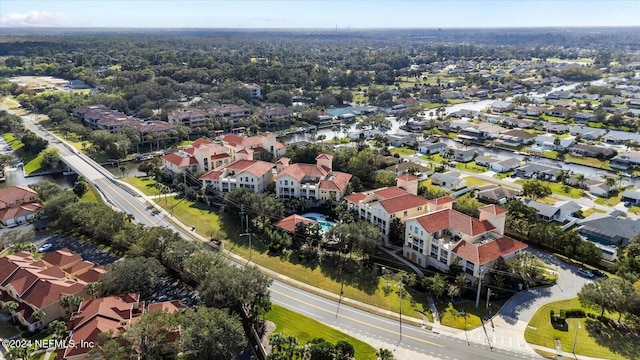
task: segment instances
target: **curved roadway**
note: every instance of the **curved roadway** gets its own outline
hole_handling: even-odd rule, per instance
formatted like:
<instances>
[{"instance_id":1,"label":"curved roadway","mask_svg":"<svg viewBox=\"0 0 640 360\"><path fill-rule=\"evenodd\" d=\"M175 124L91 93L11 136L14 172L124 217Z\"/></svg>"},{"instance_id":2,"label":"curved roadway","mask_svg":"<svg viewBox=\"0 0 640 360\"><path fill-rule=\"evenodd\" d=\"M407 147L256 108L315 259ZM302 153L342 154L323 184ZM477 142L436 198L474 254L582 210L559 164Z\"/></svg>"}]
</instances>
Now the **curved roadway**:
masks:
<instances>
[{"instance_id":1,"label":"curved roadway","mask_svg":"<svg viewBox=\"0 0 640 360\"><path fill-rule=\"evenodd\" d=\"M310 317L366 342L377 348L393 349L398 359L501 359L539 359L538 355L528 352L518 352L500 349L491 349L485 344L471 342L469 346L464 338L435 333L417 326L404 323L400 329L400 323L396 321L337 302L294 287L278 280L274 280L271 289L271 298L274 303ZM61 141L43 128L30 116L23 116L25 124L28 128L49 141L51 146L59 149L63 160L69 167L95 185L111 206L133 215L138 222L150 226L163 226L173 229L186 239L193 240L192 235L157 215L153 215L144 200L127 187L121 184L106 170L98 164L69 145Z\"/></svg>"}]
</instances>

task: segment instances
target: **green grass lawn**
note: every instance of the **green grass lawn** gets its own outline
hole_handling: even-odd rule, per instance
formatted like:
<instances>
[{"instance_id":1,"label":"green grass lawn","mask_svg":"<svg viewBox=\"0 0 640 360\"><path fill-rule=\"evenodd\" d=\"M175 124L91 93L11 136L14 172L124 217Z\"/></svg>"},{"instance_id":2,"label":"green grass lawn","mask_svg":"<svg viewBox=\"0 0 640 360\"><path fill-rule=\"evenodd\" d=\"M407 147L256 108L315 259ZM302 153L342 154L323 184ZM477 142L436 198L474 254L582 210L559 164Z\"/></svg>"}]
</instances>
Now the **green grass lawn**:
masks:
<instances>
[{"instance_id":1,"label":"green grass lawn","mask_svg":"<svg viewBox=\"0 0 640 360\"><path fill-rule=\"evenodd\" d=\"M564 156L564 161L566 162L579 164L596 167L604 169L611 169L609 165L609 161L607 160L603 161L595 158L585 157L578 157L566 154Z\"/></svg>"},{"instance_id":2,"label":"green grass lawn","mask_svg":"<svg viewBox=\"0 0 640 360\"><path fill-rule=\"evenodd\" d=\"M473 162L465 163L456 163L455 166L456 169L463 170L468 172L477 173L483 173L489 170L487 167L476 165L475 161L471 161Z\"/></svg>"},{"instance_id":3,"label":"green grass lawn","mask_svg":"<svg viewBox=\"0 0 640 360\"><path fill-rule=\"evenodd\" d=\"M434 109L443 106L443 104L435 103L424 102L420 102L420 106L423 108L428 109Z\"/></svg>"},{"instance_id":4,"label":"green grass lawn","mask_svg":"<svg viewBox=\"0 0 640 360\"><path fill-rule=\"evenodd\" d=\"M125 178L119 179L133 186L148 196L153 196L161 194L158 188L156 187L157 181L151 177L127 177Z\"/></svg>"},{"instance_id":5,"label":"green grass lawn","mask_svg":"<svg viewBox=\"0 0 640 360\"><path fill-rule=\"evenodd\" d=\"M515 172L511 171L508 171L510 172L498 173L494 174L493 177L497 179L504 179L509 177Z\"/></svg>"},{"instance_id":6,"label":"green grass lawn","mask_svg":"<svg viewBox=\"0 0 640 360\"><path fill-rule=\"evenodd\" d=\"M93 185L89 184L88 185L88 191L81 197L79 201L81 202L102 203L102 199L98 191Z\"/></svg>"},{"instance_id":7,"label":"green grass lawn","mask_svg":"<svg viewBox=\"0 0 640 360\"><path fill-rule=\"evenodd\" d=\"M445 302L441 302L437 304L440 320L442 325L453 327L459 329L465 329L465 318L459 312L465 310L466 318L467 331L481 325L481 316L486 314L486 309L482 306L478 308L475 308L475 303L471 301L465 301L452 304Z\"/></svg>"},{"instance_id":8,"label":"green grass lawn","mask_svg":"<svg viewBox=\"0 0 640 360\"><path fill-rule=\"evenodd\" d=\"M605 211L598 209L592 207L587 209L582 212L585 218L592 215L592 214L597 213L605 213Z\"/></svg>"},{"instance_id":9,"label":"green grass lawn","mask_svg":"<svg viewBox=\"0 0 640 360\"><path fill-rule=\"evenodd\" d=\"M477 186L481 186L489 184L489 182L481 179L470 176L468 176L463 179L467 182L467 186L470 187Z\"/></svg>"},{"instance_id":10,"label":"green grass lawn","mask_svg":"<svg viewBox=\"0 0 640 360\"><path fill-rule=\"evenodd\" d=\"M16 335L21 332L15 327L8 322L4 322L0 322L0 338L8 338Z\"/></svg>"},{"instance_id":11,"label":"green grass lawn","mask_svg":"<svg viewBox=\"0 0 640 360\"><path fill-rule=\"evenodd\" d=\"M11 133L6 133L1 136L7 143L21 160L24 164L24 171L27 173L32 173L41 169L41 165L42 157L40 154L34 154L31 152L26 150L23 143Z\"/></svg>"},{"instance_id":12,"label":"green grass lawn","mask_svg":"<svg viewBox=\"0 0 640 360\"><path fill-rule=\"evenodd\" d=\"M623 191L618 191L618 193L614 196L607 198L602 198L598 197L594 202L597 204L605 206L614 206L621 202L622 192Z\"/></svg>"},{"instance_id":13,"label":"green grass lawn","mask_svg":"<svg viewBox=\"0 0 640 360\"><path fill-rule=\"evenodd\" d=\"M542 156L550 159L557 159L559 155L560 154L556 151L544 151L542 154Z\"/></svg>"},{"instance_id":14,"label":"green grass lawn","mask_svg":"<svg viewBox=\"0 0 640 360\"><path fill-rule=\"evenodd\" d=\"M449 194L451 194L451 191L446 190L436 185L434 185L431 183L431 179L427 179L427 180L422 181L419 183L419 187L425 187L430 189L440 191Z\"/></svg>"},{"instance_id":15,"label":"green grass lawn","mask_svg":"<svg viewBox=\"0 0 640 360\"><path fill-rule=\"evenodd\" d=\"M364 342L308 317L304 316L280 306L276 305L272 305L272 310L265 315L265 319L274 322L276 326L275 333L281 333L286 336L295 336L300 344L305 344L315 338L321 338L333 344L341 340L348 342L354 347L355 353L355 359L367 359L376 360L375 353L376 349Z\"/></svg>"},{"instance_id":16,"label":"green grass lawn","mask_svg":"<svg viewBox=\"0 0 640 360\"><path fill-rule=\"evenodd\" d=\"M188 226L195 226L198 233L206 237L214 236L219 239L223 239L224 247L230 251L245 258L249 257L248 238L237 236L242 232L235 219L230 218L226 213L219 214L205 205L173 197L168 197L167 202L163 199L156 199L157 203L168 211L173 212L173 216ZM280 257L270 255L265 244L261 242L255 241L252 248L252 261L260 265L278 272L291 278L337 294L340 293L342 279L340 274L338 259L324 258L320 266L312 266L294 261L288 261ZM359 264L354 261L346 262L345 269L351 269L344 272L344 296L348 298L362 302L391 311L397 312L400 298L397 290L385 295L384 290L385 284L379 276L367 269L363 269ZM419 318L416 310L427 313L429 307L423 294L413 294L409 291L403 294L403 313Z\"/></svg>"},{"instance_id":17,"label":"green grass lawn","mask_svg":"<svg viewBox=\"0 0 640 360\"><path fill-rule=\"evenodd\" d=\"M546 182L545 180L544 184L548 186L551 190L553 194L565 196L573 198L579 198L584 196L584 191L580 189L573 187L557 182ZM529 180L519 179L514 182L522 185L530 181L534 180Z\"/></svg>"},{"instance_id":18,"label":"green grass lawn","mask_svg":"<svg viewBox=\"0 0 640 360\"><path fill-rule=\"evenodd\" d=\"M400 147L390 148L390 153L395 154L403 155L407 156L411 155L416 154L416 151L411 149Z\"/></svg>"},{"instance_id":19,"label":"green grass lawn","mask_svg":"<svg viewBox=\"0 0 640 360\"><path fill-rule=\"evenodd\" d=\"M63 139L77 150L82 151L90 147L92 143L86 140L83 140L80 136L73 132L69 132L64 135L57 130L52 130L51 132Z\"/></svg>"},{"instance_id":20,"label":"green grass lawn","mask_svg":"<svg viewBox=\"0 0 640 360\"><path fill-rule=\"evenodd\" d=\"M562 309L582 308L577 298L559 301L543 305L534 315L525 331L525 339L531 343L555 349L554 339L560 339L563 351L572 353L573 340L577 333L575 352L576 354L605 359L625 359L640 358L640 340L630 338L629 332L604 328L600 333L590 330L590 325L599 321L588 318L578 319L567 319L568 331L562 331L554 329L549 320L550 309L557 313ZM584 309L587 313L600 314L589 309ZM617 319L617 315L610 314L611 318ZM577 329L578 321L581 326Z\"/></svg>"}]
</instances>

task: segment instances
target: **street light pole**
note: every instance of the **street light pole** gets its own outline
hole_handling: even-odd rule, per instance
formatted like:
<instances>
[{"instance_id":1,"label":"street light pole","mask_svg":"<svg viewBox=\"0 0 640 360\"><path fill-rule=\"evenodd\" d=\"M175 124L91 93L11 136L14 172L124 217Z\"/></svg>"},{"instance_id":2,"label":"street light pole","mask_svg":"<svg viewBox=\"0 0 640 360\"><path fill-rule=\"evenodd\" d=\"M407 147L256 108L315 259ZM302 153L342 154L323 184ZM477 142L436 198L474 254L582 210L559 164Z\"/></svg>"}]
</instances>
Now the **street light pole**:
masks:
<instances>
[{"instance_id":1,"label":"street light pole","mask_svg":"<svg viewBox=\"0 0 640 360\"><path fill-rule=\"evenodd\" d=\"M574 355L575 357L575 352L577 337L578 331L581 327L579 320L578 322L574 336L574 338L572 352Z\"/></svg>"},{"instance_id":2,"label":"street light pole","mask_svg":"<svg viewBox=\"0 0 640 360\"><path fill-rule=\"evenodd\" d=\"M480 268L479 275L477 292L476 301L475 307L477 308L479 307L480 299L480 295L482 280L484 275L483 272L483 268Z\"/></svg>"},{"instance_id":3,"label":"street light pole","mask_svg":"<svg viewBox=\"0 0 640 360\"><path fill-rule=\"evenodd\" d=\"M337 308L336 313L336 318L338 318L338 314L344 292L344 278L343 274L344 258L343 259L341 254L340 268L339 272L341 280L341 286L339 299ZM345 253L349 245L345 244Z\"/></svg>"},{"instance_id":4,"label":"street light pole","mask_svg":"<svg viewBox=\"0 0 640 360\"><path fill-rule=\"evenodd\" d=\"M459 312L461 316L463 316L465 322L464 326L464 330L466 339L468 346L470 346L470 343L468 338L467 327L467 315L465 311L463 310L462 310Z\"/></svg>"}]
</instances>

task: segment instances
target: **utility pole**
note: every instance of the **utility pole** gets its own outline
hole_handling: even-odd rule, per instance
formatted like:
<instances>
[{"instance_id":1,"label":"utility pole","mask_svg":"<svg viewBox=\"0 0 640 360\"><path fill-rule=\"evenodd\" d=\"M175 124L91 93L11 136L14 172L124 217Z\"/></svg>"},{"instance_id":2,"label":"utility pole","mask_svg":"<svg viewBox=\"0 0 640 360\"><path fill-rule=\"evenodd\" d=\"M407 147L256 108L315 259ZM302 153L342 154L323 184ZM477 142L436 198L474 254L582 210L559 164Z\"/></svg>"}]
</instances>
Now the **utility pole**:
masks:
<instances>
[{"instance_id":1,"label":"utility pole","mask_svg":"<svg viewBox=\"0 0 640 360\"><path fill-rule=\"evenodd\" d=\"M481 268L479 273L478 286L477 291L476 302L475 307L477 308L479 307L480 299L480 295L482 280L484 275L483 272L483 268Z\"/></svg>"},{"instance_id":2,"label":"utility pole","mask_svg":"<svg viewBox=\"0 0 640 360\"><path fill-rule=\"evenodd\" d=\"M249 242L249 261L251 261L252 257L252 250L251 233L249 230L249 218L248 214L245 213L245 207L243 203L241 206L241 219L244 219L246 232L244 233L239 234L239 236L248 236Z\"/></svg>"}]
</instances>

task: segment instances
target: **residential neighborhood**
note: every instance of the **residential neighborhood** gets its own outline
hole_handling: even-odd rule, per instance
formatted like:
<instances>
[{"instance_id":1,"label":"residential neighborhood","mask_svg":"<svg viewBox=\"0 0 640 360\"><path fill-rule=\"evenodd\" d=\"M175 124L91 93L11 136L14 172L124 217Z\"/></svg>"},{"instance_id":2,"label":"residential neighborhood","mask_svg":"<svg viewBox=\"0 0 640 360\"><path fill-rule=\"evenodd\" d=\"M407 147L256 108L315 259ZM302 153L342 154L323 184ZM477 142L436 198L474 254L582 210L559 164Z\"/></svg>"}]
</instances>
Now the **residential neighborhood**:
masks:
<instances>
[{"instance_id":1,"label":"residential neighborhood","mask_svg":"<svg viewBox=\"0 0 640 360\"><path fill-rule=\"evenodd\" d=\"M640 359L638 263L640 240L640 62L634 31L624 28L580 29L460 29L401 29L385 32L342 29L340 24L330 31L183 30L44 34L0 35L9 47L0 51L0 164L0 320L0 359L346 359L530 359L547 358ZM43 339L52 340L52 346L17 346Z\"/></svg>"}]
</instances>

